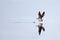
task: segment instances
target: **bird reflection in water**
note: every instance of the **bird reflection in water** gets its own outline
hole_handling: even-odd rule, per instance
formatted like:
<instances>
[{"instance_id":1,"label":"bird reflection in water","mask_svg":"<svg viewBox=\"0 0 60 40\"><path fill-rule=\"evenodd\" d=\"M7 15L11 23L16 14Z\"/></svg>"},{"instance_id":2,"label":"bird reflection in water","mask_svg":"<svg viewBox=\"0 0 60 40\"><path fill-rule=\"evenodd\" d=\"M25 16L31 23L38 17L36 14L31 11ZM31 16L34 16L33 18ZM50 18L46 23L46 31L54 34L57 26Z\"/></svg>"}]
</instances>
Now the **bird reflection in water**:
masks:
<instances>
[{"instance_id":1,"label":"bird reflection in water","mask_svg":"<svg viewBox=\"0 0 60 40\"><path fill-rule=\"evenodd\" d=\"M44 24L42 23L41 22L39 26L38 24L38 31L40 36L42 30L45 31L45 29L42 25Z\"/></svg>"}]
</instances>

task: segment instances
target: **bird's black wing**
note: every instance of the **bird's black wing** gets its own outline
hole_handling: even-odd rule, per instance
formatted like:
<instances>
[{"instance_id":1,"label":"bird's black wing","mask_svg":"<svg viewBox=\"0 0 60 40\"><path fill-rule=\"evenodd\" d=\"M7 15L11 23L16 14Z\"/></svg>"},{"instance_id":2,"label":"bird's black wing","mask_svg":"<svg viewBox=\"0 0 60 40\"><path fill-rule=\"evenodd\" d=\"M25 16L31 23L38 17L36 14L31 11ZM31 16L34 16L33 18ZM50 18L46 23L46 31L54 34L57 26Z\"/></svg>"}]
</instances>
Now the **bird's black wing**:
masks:
<instances>
[{"instance_id":1,"label":"bird's black wing","mask_svg":"<svg viewBox=\"0 0 60 40\"><path fill-rule=\"evenodd\" d=\"M46 28L42 27L43 31L45 31L45 29Z\"/></svg>"},{"instance_id":2,"label":"bird's black wing","mask_svg":"<svg viewBox=\"0 0 60 40\"><path fill-rule=\"evenodd\" d=\"M44 11L42 14L42 18L45 14L45 13Z\"/></svg>"},{"instance_id":3,"label":"bird's black wing","mask_svg":"<svg viewBox=\"0 0 60 40\"><path fill-rule=\"evenodd\" d=\"M39 36L41 33L41 29L39 29L38 33L39 31Z\"/></svg>"},{"instance_id":4,"label":"bird's black wing","mask_svg":"<svg viewBox=\"0 0 60 40\"><path fill-rule=\"evenodd\" d=\"M41 18L41 14L39 10L38 17Z\"/></svg>"}]
</instances>

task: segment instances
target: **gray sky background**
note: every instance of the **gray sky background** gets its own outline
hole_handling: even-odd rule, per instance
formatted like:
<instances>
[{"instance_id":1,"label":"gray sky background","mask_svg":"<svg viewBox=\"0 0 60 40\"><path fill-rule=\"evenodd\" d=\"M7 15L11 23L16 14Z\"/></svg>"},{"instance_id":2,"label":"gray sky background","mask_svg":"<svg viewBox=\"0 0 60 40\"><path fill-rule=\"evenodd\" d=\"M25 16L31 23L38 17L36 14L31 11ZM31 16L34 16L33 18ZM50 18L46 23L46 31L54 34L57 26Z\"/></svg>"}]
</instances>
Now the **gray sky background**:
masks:
<instances>
[{"instance_id":1,"label":"gray sky background","mask_svg":"<svg viewBox=\"0 0 60 40\"><path fill-rule=\"evenodd\" d=\"M0 40L60 40L60 0L0 0ZM42 26L44 26L46 30L44 33L43 30L40 36L38 34L38 30L36 26L37 25L31 22L38 20L36 19L37 17L37 15L40 10L41 12L45 11L45 15L43 19L45 20L43 21L44 25ZM28 22L26 23L19 23L21 22Z\"/></svg>"}]
</instances>

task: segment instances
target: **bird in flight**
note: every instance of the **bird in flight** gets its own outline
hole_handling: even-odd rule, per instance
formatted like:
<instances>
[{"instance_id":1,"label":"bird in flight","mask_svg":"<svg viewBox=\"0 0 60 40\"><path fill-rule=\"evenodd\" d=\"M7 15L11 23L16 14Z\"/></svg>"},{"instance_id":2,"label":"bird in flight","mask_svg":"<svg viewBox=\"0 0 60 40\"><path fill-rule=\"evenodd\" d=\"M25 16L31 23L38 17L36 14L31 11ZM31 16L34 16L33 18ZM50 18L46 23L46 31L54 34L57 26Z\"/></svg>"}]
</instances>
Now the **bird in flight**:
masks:
<instances>
[{"instance_id":1,"label":"bird in flight","mask_svg":"<svg viewBox=\"0 0 60 40\"><path fill-rule=\"evenodd\" d=\"M38 25L38 30L40 36L42 30L45 31L45 29L42 25L44 24L40 23L42 24Z\"/></svg>"},{"instance_id":2,"label":"bird in flight","mask_svg":"<svg viewBox=\"0 0 60 40\"><path fill-rule=\"evenodd\" d=\"M40 10L38 14L38 19L41 19L42 22L43 20L42 19L44 15L45 13L44 11L41 15Z\"/></svg>"}]
</instances>

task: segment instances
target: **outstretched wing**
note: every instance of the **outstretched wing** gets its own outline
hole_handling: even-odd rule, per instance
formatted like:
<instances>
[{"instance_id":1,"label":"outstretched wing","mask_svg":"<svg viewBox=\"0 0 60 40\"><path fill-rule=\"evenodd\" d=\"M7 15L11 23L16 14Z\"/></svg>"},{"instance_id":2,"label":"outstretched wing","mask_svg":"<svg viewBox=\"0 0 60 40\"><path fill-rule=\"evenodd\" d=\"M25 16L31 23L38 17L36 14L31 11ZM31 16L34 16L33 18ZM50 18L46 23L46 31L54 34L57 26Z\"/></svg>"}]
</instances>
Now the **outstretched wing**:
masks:
<instances>
[{"instance_id":1,"label":"outstretched wing","mask_svg":"<svg viewBox=\"0 0 60 40\"><path fill-rule=\"evenodd\" d=\"M45 13L44 11L42 14L42 18L45 14Z\"/></svg>"},{"instance_id":2,"label":"outstretched wing","mask_svg":"<svg viewBox=\"0 0 60 40\"><path fill-rule=\"evenodd\" d=\"M41 29L39 29L38 33L39 31L39 36L41 33Z\"/></svg>"},{"instance_id":3,"label":"outstretched wing","mask_svg":"<svg viewBox=\"0 0 60 40\"><path fill-rule=\"evenodd\" d=\"M41 14L39 10L38 17L41 18Z\"/></svg>"},{"instance_id":4,"label":"outstretched wing","mask_svg":"<svg viewBox=\"0 0 60 40\"><path fill-rule=\"evenodd\" d=\"M42 27L43 31L45 31L45 29L46 28Z\"/></svg>"}]
</instances>

